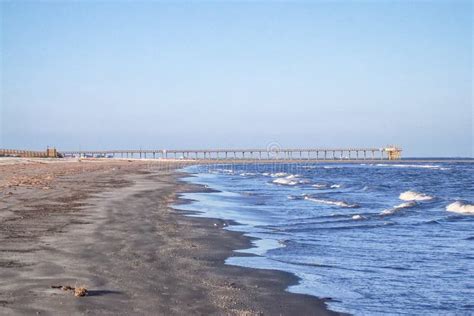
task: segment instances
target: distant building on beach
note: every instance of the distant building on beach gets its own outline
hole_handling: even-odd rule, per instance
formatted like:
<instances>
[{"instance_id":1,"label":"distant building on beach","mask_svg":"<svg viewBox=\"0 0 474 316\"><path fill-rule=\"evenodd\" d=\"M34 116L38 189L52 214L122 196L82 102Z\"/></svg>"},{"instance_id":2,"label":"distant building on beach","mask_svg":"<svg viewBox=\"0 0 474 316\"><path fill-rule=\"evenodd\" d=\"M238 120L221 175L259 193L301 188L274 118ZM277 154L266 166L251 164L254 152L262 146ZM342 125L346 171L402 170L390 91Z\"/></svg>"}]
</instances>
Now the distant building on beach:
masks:
<instances>
[{"instance_id":1,"label":"distant building on beach","mask_svg":"<svg viewBox=\"0 0 474 316\"><path fill-rule=\"evenodd\" d=\"M399 147L393 145L389 145L389 146L383 149L387 154L389 160L397 160L401 159L401 155L402 149Z\"/></svg>"},{"instance_id":2,"label":"distant building on beach","mask_svg":"<svg viewBox=\"0 0 474 316\"><path fill-rule=\"evenodd\" d=\"M49 147L44 151L20 150L14 149L0 149L0 157L13 157L34 158L54 158L61 157L61 155L58 155L56 148L49 148Z\"/></svg>"}]
</instances>

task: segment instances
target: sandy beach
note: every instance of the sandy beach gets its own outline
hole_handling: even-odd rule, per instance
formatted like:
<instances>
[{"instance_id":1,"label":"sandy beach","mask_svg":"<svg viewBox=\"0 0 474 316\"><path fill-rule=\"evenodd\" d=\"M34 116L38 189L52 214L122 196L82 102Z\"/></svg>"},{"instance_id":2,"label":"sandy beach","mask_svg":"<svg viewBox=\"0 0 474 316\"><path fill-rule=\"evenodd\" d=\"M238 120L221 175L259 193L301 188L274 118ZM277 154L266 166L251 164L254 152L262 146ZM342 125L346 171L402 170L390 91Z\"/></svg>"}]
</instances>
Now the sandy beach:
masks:
<instances>
[{"instance_id":1,"label":"sandy beach","mask_svg":"<svg viewBox=\"0 0 474 316\"><path fill-rule=\"evenodd\" d=\"M232 250L250 247L250 240L240 234L223 229L225 223L219 220L188 217L173 208L173 204L187 202L178 199L180 193L201 190L205 188L186 184L179 179L184 175L176 171L184 162L158 162L125 160L89 161L40 161L16 159L11 160L3 159L0 163L0 315L30 314L53 315L97 314L122 315L184 315L195 314L255 315L322 315L333 314L326 309L324 301L310 296L287 293L284 288L299 281L291 274L269 270L252 269L223 265L226 258L237 254ZM89 293L84 297L75 297L72 292L59 289L54 286L86 287Z\"/></svg>"}]
</instances>

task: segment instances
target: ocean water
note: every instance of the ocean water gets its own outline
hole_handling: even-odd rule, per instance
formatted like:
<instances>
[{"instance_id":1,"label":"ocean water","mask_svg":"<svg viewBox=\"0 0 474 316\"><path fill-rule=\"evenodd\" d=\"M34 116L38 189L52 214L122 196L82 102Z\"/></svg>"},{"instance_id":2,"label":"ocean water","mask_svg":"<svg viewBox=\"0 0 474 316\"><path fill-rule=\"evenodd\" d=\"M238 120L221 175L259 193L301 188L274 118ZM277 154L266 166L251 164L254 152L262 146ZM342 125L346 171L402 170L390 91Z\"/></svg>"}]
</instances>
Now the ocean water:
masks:
<instances>
[{"instance_id":1,"label":"ocean water","mask_svg":"<svg viewBox=\"0 0 474 316\"><path fill-rule=\"evenodd\" d=\"M248 257L229 257L227 264L258 268L268 268L292 272L300 278L299 284L289 287L288 291L330 298L329 309L361 315L388 314L433 315L445 314L466 315L474 312L474 165L467 163L452 163L448 161L434 164L413 163L385 164L268 164L191 166L184 169L194 175L186 181L202 184L220 191L215 193L191 193L184 196L196 201L180 208L196 211L198 216L228 219L240 223L226 228L258 238L251 249L237 250L257 255Z\"/></svg>"}]
</instances>

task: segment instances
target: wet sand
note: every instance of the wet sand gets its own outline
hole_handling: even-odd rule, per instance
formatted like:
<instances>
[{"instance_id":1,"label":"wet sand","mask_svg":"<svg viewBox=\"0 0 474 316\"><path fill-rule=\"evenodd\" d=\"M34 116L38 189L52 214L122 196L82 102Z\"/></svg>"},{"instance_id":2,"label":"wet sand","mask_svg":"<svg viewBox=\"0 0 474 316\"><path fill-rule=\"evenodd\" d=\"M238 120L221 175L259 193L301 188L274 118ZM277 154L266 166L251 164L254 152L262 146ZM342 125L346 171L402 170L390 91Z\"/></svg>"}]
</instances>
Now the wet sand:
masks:
<instances>
[{"instance_id":1,"label":"wet sand","mask_svg":"<svg viewBox=\"0 0 474 316\"><path fill-rule=\"evenodd\" d=\"M237 254L232 250L250 247L250 240L239 233L223 230L225 222L218 220L187 217L171 207L178 202L180 192L199 191L205 188L187 184L181 181L182 174L176 171L184 163L174 162L112 161L55 162L3 163L0 158L0 315L16 314L67 315L83 314L120 315L198 315L202 314L237 315L323 315L334 314L326 309L324 301L310 296L288 293L284 289L297 282L297 278L284 272L236 267L223 264L226 258ZM70 292L50 287L58 285L83 286L89 290L88 297L77 298Z\"/></svg>"}]
</instances>

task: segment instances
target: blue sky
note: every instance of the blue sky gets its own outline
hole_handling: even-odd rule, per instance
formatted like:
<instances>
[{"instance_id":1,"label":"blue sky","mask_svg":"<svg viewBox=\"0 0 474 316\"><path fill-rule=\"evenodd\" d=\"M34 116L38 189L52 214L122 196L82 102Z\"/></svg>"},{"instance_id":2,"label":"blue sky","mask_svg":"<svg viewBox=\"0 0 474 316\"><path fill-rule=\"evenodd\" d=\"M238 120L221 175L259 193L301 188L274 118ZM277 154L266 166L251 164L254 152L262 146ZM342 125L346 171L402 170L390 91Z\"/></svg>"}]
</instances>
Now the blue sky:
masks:
<instances>
[{"instance_id":1,"label":"blue sky","mask_svg":"<svg viewBox=\"0 0 474 316\"><path fill-rule=\"evenodd\" d=\"M472 5L470 1L291 2L64 2L51 2L1 2L1 62L0 147L41 149L49 145L64 149L155 148L265 147L269 142L279 142L283 147L380 146L393 143L403 146L406 156L473 156L472 69Z\"/></svg>"}]
</instances>

